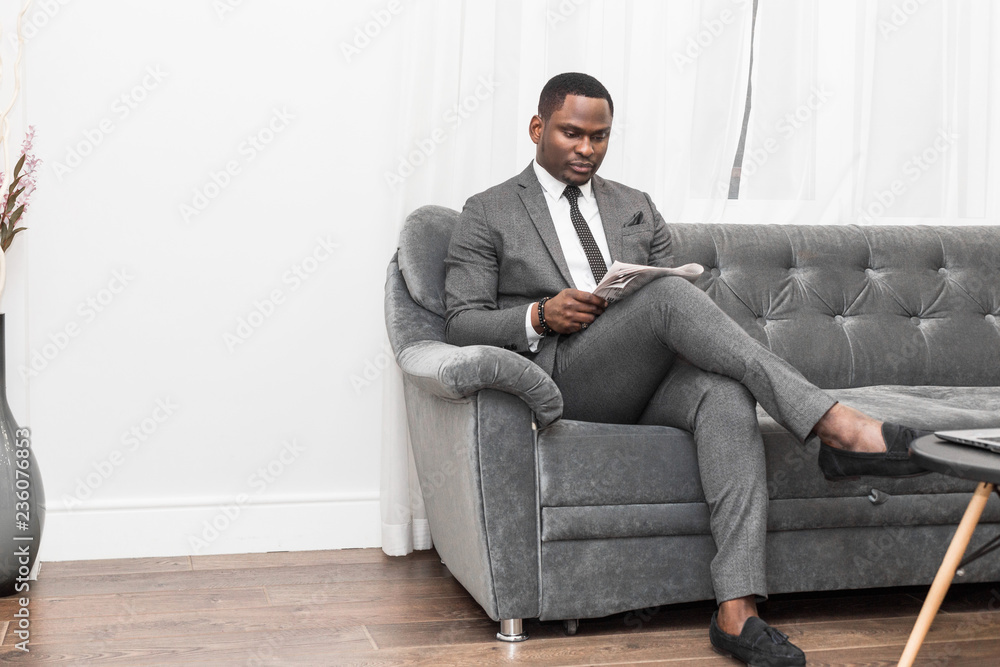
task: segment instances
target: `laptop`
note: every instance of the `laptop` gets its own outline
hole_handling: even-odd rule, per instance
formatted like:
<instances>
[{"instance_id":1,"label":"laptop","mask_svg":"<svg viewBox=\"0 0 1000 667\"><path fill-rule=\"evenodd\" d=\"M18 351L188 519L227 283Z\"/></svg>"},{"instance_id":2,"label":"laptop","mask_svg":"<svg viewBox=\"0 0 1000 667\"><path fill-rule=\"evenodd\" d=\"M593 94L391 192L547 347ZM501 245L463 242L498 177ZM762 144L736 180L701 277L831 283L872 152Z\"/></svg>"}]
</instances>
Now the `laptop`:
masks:
<instances>
[{"instance_id":1,"label":"laptop","mask_svg":"<svg viewBox=\"0 0 1000 667\"><path fill-rule=\"evenodd\" d=\"M1000 428L992 428L990 429L973 429L935 432L936 436L944 440L954 443L973 446L983 448L1000 454Z\"/></svg>"}]
</instances>

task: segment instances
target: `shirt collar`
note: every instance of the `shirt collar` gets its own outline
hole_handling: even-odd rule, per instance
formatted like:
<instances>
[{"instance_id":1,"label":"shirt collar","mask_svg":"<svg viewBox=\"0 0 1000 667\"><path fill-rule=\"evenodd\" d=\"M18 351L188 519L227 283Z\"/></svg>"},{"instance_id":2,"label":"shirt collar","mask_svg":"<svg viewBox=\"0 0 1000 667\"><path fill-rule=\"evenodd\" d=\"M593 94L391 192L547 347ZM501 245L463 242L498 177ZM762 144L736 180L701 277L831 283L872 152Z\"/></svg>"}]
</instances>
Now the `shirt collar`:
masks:
<instances>
[{"instance_id":1,"label":"shirt collar","mask_svg":"<svg viewBox=\"0 0 1000 667\"><path fill-rule=\"evenodd\" d=\"M568 184L563 183L550 174L547 170L540 166L534 159L532 165L537 178L543 189L554 200L559 200ZM592 197L592 179L588 179L587 182L579 186L582 196L588 200Z\"/></svg>"}]
</instances>

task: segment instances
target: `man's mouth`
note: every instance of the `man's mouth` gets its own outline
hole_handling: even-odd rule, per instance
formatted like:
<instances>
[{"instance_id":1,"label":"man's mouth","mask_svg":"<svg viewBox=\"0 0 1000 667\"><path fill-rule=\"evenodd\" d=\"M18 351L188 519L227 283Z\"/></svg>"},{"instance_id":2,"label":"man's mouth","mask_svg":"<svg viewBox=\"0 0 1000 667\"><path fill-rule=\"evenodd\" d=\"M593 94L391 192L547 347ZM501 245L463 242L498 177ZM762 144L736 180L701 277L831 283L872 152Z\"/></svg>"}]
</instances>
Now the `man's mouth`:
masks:
<instances>
[{"instance_id":1,"label":"man's mouth","mask_svg":"<svg viewBox=\"0 0 1000 667\"><path fill-rule=\"evenodd\" d=\"M590 163L577 162L573 162L568 164L573 171L580 173L584 173L588 172L593 169L593 165Z\"/></svg>"}]
</instances>

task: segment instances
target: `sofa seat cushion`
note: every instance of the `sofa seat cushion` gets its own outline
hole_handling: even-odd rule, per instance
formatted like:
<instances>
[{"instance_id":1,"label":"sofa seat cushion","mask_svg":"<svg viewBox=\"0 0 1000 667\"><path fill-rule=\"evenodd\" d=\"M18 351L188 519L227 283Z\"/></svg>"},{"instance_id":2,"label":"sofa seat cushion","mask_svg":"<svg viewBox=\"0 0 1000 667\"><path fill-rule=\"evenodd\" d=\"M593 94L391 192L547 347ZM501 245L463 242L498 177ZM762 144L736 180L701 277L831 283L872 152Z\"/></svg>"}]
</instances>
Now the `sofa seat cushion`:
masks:
<instances>
[{"instance_id":1,"label":"sofa seat cushion","mask_svg":"<svg viewBox=\"0 0 1000 667\"><path fill-rule=\"evenodd\" d=\"M883 385L828 391L833 397L874 417L928 430L936 430L1000 426L1000 387L968 387ZM829 482L824 479L817 466L818 444L814 442L804 448L786 431L760 409L759 416L765 444L769 497L773 499L810 498L866 494L874 489L894 495L946 493L974 488L974 483L942 475L935 474L909 479L897 479L868 477L853 481Z\"/></svg>"},{"instance_id":2,"label":"sofa seat cushion","mask_svg":"<svg viewBox=\"0 0 1000 667\"><path fill-rule=\"evenodd\" d=\"M820 529L930 525L954 525L960 521L970 499L970 493L920 494L899 496L877 493L867 497L820 498L770 501L768 511L768 532ZM707 503L689 503L566 507L547 507L542 509L542 542L572 540L691 535L711 535ZM981 517L980 523L1000 523L1000 498L991 497Z\"/></svg>"},{"instance_id":3,"label":"sofa seat cushion","mask_svg":"<svg viewBox=\"0 0 1000 667\"><path fill-rule=\"evenodd\" d=\"M881 385L877 386L830 390L830 394L838 400L863 410L876 418L896 421L912 426L929 430L941 430L952 428L1000 427L1000 386L974 387ZM1000 357L995 362L1000 365Z\"/></svg>"},{"instance_id":4,"label":"sofa seat cushion","mask_svg":"<svg viewBox=\"0 0 1000 667\"><path fill-rule=\"evenodd\" d=\"M541 507L570 507L699 503L705 500L698 475L696 449L690 433L669 427L601 424L561 419L538 433L538 464ZM968 492L975 486L971 482L937 474L907 479L869 478L839 482L827 482L817 466L818 441L803 445L761 411L761 428L764 435L769 499L776 500L804 498L866 497L875 492L890 496ZM835 398L880 418L926 428L944 429L1000 425L1000 387L923 387L883 386L830 391Z\"/></svg>"},{"instance_id":5,"label":"sofa seat cushion","mask_svg":"<svg viewBox=\"0 0 1000 667\"><path fill-rule=\"evenodd\" d=\"M538 433L538 466L541 506L590 506L699 502L705 499L698 476L696 451L690 434L682 430L667 427L594 423L561 419Z\"/></svg>"}]
</instances>

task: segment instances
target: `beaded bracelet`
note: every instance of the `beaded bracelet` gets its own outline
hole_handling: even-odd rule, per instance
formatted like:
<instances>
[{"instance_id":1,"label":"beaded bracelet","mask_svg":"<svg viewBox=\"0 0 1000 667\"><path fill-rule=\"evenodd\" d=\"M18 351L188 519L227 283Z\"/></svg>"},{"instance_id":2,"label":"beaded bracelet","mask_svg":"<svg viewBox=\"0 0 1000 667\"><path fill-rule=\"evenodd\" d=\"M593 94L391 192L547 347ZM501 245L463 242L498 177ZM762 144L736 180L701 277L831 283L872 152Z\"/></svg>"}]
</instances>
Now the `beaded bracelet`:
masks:
<instances>
[{"instance_id":1,"label":"beaded bracelet","mask_svg":"<svg viewBox=\"0 0 1000 667\"><path fill-rule=\"evenodd\" d=\"M544 314L544 305L551 297L544 297L538 302L537 311L539 323L543 330L540 335L544 337L554 333L554 331L547 323Z\"/></svg>"}]
</instances>

